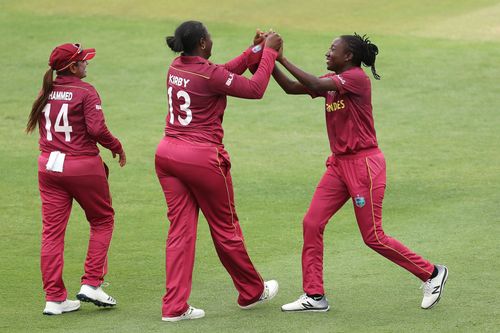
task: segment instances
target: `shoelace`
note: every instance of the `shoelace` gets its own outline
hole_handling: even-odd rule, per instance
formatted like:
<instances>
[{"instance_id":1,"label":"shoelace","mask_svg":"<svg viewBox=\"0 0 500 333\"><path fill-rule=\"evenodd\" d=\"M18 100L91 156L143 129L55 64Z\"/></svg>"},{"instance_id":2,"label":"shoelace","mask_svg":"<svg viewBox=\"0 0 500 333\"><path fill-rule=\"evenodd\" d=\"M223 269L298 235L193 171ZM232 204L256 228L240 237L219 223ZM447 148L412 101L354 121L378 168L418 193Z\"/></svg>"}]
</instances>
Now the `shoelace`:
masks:
<instances>
[{"instance_id":1,"label":"shoelace","mask_svg":"<svg viewBox=\"0 0 500 333\"><path fill-rule=\"evenodd\" d=\"M430 279L425 282L423 282L420 288L421 289L423 289L424 296L430 296L432 291L431 285L431 281Z\"/></svg>"}]
</instances>

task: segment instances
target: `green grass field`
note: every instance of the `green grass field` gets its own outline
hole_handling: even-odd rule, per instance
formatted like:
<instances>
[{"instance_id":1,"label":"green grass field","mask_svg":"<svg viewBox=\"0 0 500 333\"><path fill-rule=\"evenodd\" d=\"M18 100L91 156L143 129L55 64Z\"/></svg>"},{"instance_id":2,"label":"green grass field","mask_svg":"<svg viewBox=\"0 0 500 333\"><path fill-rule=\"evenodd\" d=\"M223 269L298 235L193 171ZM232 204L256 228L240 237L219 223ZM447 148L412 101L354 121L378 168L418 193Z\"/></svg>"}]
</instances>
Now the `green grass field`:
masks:
<instances>
[{"instance_id":1,"label":"green grass field","mask_svg":"<svg viewBox=\"0 0 500 333\"><path fill-rule=\"evenodd\" d=\"M500 212L500 62L500 5L497 0L455 1L352 1L348 9L342 1L290 1L159 1L88 0L78 4L49 0L8 0L0 2L0 141L0 226L0 331L5 332L376 332L498 332L500 328L499 254ZM329 152L322 101L302 96L286 96L273 81L262 101L229 100L224 121L226 146L232 157L237 210L252 260L263 276L280 281L280 292L273 302L245 313L236 306L236 291L215 253L205 220L200 218L191 304L206 310L205 319L173 324L161 322L161 298L164 292L164 248L168 225L163 195L154 172L154 150L162 135L167 108L164 75L173 56L163 41L182 20L195 18L205 22L214 39L213 62L224 63L248 47L255 28L272 28L283 34L286 56L302 68L319 75L325 73L324 53L335 36L353 32L368 33L381 50L376 64L382 80L373 83L374 116L379 142L387 158L388 184L384 206L384 230L433 262L447 264L451 274L441 303L430 311L420 310L420 281L363 245L350 202L331 221L325 233L325 284L332 308L327 314L284 314L279 307L301 295L301 223ZM37 178L38 137L23 132L31 104L39 90L51 48L63 42L79 42L97 49L97 57L89 64L87 80L100 91L109 129L123 141L129 164L122 170L105 149L101 153L111 169L110 181L116 215L116 225L110 253L107 291L119 301L117 308L106 311L84 303L79 312L53 317L42 316L44 301L39 268L41 217ZM88 237L88 225L80 208L75 204L67 232L64 276L70 297L79 290Z\"/></svg>"}]
</instances>

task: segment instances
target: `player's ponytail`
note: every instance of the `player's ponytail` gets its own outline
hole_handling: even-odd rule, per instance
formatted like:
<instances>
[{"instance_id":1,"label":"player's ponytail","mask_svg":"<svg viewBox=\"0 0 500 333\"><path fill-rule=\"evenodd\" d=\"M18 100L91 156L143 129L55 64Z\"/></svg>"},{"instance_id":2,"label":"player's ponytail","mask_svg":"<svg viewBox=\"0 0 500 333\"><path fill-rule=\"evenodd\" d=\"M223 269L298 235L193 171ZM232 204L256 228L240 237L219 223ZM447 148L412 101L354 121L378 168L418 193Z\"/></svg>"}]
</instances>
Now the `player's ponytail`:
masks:
<instances>
[{"instance_id":1,"label":"player's ponytail","mask_svg":"<svg viewBox=\"0 0 500 333\"><path fill-rule=\"evenodd\" d=\"M353 35L344 35L340 37L346 42L349 51L353 53L352 63L357 66L363 65L371 68L372 73L375 79L380 80L380 75L376 72L375 65L375 61L379 51L377 46L370 41L366 35L361 36L356 33Z\"/></svg>"},{"instance_id":2,"label":"player's ponytail","mask_svg":"<svg viewBox=\"0 0 500 333\"><path fill-rule=\"evenodd\" d=\"M175 52L180 52L184 51L184 49L181 41L180 40L175 38L175 36L170 36L166 37L166 42L170 49Z\"/></svg>"},{"instance_id":3,"label":"player's ponytail","mask_svg":"<svg viewBox=\"0 0 500 333\"><path fill-rule=\"evenodd\" d=\"M49 68L45 74L43 79L42 88L37 98L32 105L32 109L29 115L27 125L25 129L27 133L31 133L36 127L38 123L43 110L46 104L47 104L48 98L53 88L53 69Z\"/></svg>"},{"instance_id":4,"label":"player's ponytail","mask_svg":"<svg viewBox=\"0 0 500 333\"><path fill-rule=\"evenodd\" d=\"M170 49L177 53L182 52L186 54L192 53L196 48L201 38L206 38L208 33L206 28L201 22L197 21L186 21L177 27L175 31L174 36L170 36L166 37L166 42Z\"/></svg>"}]
</instances>

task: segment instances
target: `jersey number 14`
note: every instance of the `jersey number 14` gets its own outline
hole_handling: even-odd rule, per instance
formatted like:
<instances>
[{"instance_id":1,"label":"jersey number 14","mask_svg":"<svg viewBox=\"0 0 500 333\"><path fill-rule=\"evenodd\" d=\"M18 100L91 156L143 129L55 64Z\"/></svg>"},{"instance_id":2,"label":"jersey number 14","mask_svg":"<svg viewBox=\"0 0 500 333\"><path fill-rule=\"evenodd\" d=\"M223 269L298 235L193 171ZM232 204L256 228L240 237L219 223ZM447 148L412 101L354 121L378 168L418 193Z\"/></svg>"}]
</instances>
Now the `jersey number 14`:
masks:
<instances>
[{"instance_id":1,"label":"jersey number 14","mask_svg":"<svg viewBox=\"0 0 500 333\"><path fill-rule=\"evenodd\" d=\"M69 142L71 138L70 134L72 131L72 126L69 126L68 117L68 104L64 103L61 108L56 118L54 129L55 132L65 133L65 142ZM52 141L51 124L50 118L51 104L49 103L44 107L43 112L45 116L46 123L45 127L46 131L46 137L48 141ZM62 120L62 125L60 124Z\"/></svg>"},{"instance_id":2,"label":"jersey number 14","mask_svg":"<svg viewBox=\"0 0 500 333\"><path fill-rule=\"evenodd\" d=\"M181 111L186 112L186 118L182 118L179 114L177 118L181 125L186 126L192 121L192 112L189 108L191 101L190 95L184 90L179 90L176 95L177 99L183 99L184 103L179 106ZM170 118L169 120L170 124L174 124L174 115L172 101L172 87L169 87L167 93L168 91L169 105L169 110Z\"/></svg>"}]
</instances>

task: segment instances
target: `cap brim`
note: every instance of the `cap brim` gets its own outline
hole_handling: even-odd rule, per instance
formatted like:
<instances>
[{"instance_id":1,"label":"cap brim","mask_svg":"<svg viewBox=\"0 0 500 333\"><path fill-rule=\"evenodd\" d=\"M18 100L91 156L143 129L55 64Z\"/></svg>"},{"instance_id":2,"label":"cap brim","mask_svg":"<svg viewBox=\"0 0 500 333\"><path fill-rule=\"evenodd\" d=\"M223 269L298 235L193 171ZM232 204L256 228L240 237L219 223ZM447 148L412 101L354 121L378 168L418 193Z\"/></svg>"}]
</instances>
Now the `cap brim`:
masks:
<instances>
[{"instance_id":1,"label":"cap brim","mask_svg":"<svg viewBox=\"0 0 500 333\"><path fill-rule=\"evenodd\" d=\"M85 49L80 53L78 58L81 59L80 61L88 60L93 59L96 53L95 49L91 48L93 49Z\"/></svg>"}]
</instances>

